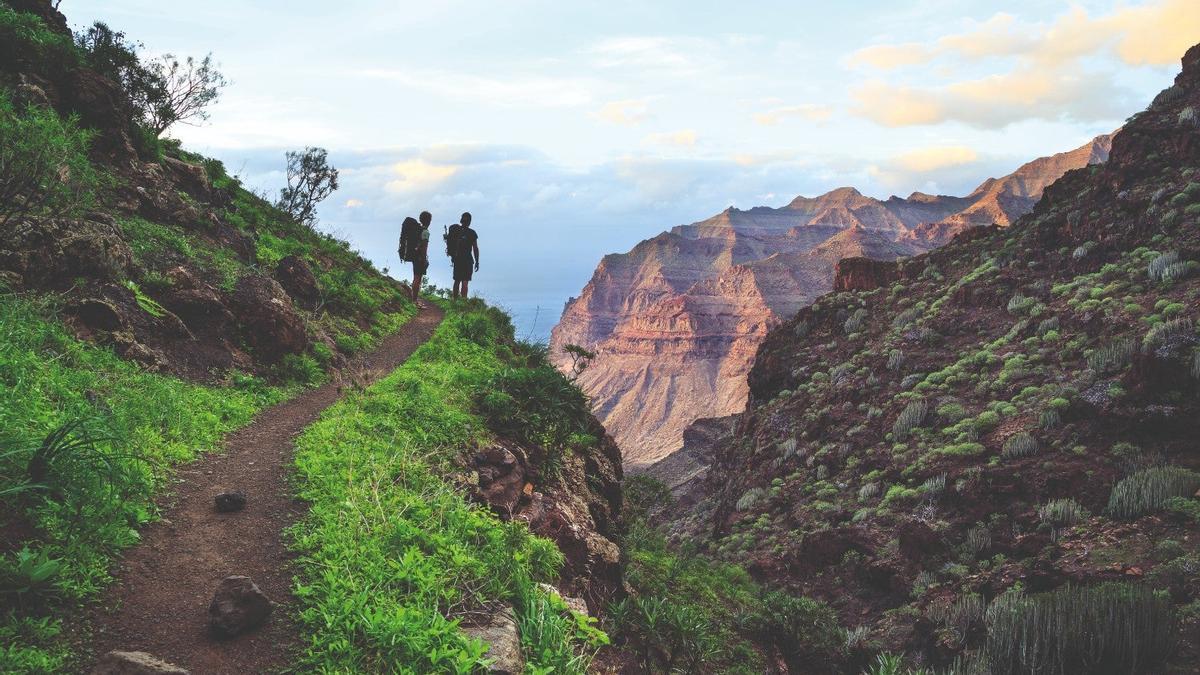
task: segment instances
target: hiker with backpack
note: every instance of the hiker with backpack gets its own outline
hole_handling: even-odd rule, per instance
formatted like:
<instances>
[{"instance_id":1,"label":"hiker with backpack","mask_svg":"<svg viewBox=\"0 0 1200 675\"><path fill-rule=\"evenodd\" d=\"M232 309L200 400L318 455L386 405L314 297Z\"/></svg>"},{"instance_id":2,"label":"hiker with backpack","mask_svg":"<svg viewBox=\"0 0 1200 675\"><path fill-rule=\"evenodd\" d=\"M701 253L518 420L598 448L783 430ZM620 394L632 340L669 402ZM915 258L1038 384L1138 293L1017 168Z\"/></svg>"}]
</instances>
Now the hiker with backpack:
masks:
<instances>
[{"instance_id":1,"label":"hiker with backpack","mask_svg":"<svg viewBox=\"0 0 1200 675\"><path fill-rule=\"evenodd\" d=\"M459 223L451 226L444 235L446 243L446 252L452 262L454 283L451 297L455 299L468 297L468 288L474 272L479 270L479 258L478 235L470 226L473 216L468 212L463 212Z\"/></svg>"},{"instance_id":2,"label":"hiker with backpack","mask_svg":"<svg viewBox=\"0 0 1200 675\"><path fill-rule=\"evenodd\" d=\"M411 287L411 298L419 307L423 306L419 299L419 295L423 278L427 272L429 264L428 255L428 247L430 236L429 229L432 219L431 213L424 211L419 215L419 221L410 217L405 218L402 227L398 253L402 261L413 262L413 279Z\"/></svg>"}]
</instances>

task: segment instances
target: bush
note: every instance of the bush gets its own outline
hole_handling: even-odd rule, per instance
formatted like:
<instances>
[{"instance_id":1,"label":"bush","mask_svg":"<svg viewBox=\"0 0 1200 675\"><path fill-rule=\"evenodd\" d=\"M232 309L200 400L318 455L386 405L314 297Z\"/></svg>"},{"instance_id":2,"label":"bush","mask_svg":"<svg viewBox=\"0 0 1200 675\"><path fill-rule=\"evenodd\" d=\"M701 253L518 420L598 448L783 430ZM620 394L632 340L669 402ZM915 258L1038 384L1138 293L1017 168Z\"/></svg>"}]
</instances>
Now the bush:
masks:
<instances>
[{"instance_id":1,"label":"bush","mask_svg":"<svg viewBox=\"0 0 1200 675\"><path fill-rule=\"evenodd\" d=\"M1171 466L1156 466L1138 471L1118 482L1111 491L1106 513L1111 517L1123 519L1134 519L1161 510L1171 498L1192 496L1200 486L1200 474L1183 468Z\"/></svg>"},{"instance_id":2,"label":"bush","mask_svg":"<svg viewBox=\"0 0 1200 675\"><path fill-rule=\"evenodd\" d=\"M1172 251L1161 254L1156 257L1148 264L1147 273L1149 277L1152 281L1162 281L1165 270L1172 265L1179 262L1180 258L1178 252Z\"/></svg>"},{"instance_id":3,"label":"bush","mask_svg":"<svg viewBox=\"0 0 1200 675\"><path fill-rule=\"evenodd\" d=\"M867 309L859 308L850 317L846 319L843 325L843 329L846 334L852 334L861 331L865 326L870 314Z\"/></svg>"},{"instance_id":4,"label":"bush","mask_svg":"<svg viewBox=\"0 0 1200 675\"><path fill-rule=\"evenodd\" d=\"M836 664L843 656L845 646L844 633L838 626L836 614L828 605L808 598L791 596L780 592L767 592L762 595L758 609L747 617L745 622L749 630L762 640L777 646L790 666L798 671L801 664L820 673L822 664Z\"/></svg>"},{"instance_id":5,"label":"bush","mask_svg":"<svg viewBox=\"0 0 1200 675\"><path fill-rule=\"evenodd\" d=\"M583 393L561 373L548 364L531 368L507 368L495 375L477 397L477 407L491 429L510 438L557 448L565 446L573 435L589 433L593 425L587 400Z\"/></svg>"},{"instance_id":6,"label":"bush","mask_svg":"<svg viewBox=\"0 0 1200 675\"><path fill-rule=\"evenodd\" d=\"M1059 531L1072 527L1089 517L1088 511L1073 499L1067 498L1051 501L1040 507L1038 512L1041 522L1051 528L1052 534L1056 538Z\"/></svg>"},{"instance_id":7,"label":"bush","mask_svg":"<svg viewBox=\"0 0 1200 675\"><path fill-rule=\"evenodd\" d=\"M890 351L886 366L889 370L897 371L903 367L905 360L904 352L898 349L894 349Z\"/></svg>"},{"instance_id":8,"label":"bush","mask_svg":"<svg viewBox=\"0 0 1200 675\"><path fill-rule=\"evenodd\" d=\"M1036 300L1018 293L1009 300L1007 307L1007 311L1012 314L1021 315L1028 313L1031 308L1036 304Z\"/></svg>"},{"instance_id":9,"label":"bush","mask_svg":"<svg viewBox=\"0 0 1200 675\"><path fill-rule=\"evenodd\" d=\"M1122 338L1104 345L1098 348L1088 355L1087 360L1089 368L1100 374L1109 374L1114 373L1126 367L1130 362L1133 355L1137 350L1137 344L1132 338Z\"/></svg>"},{"instance_id":10,"label":"bush","mask_svg":"<svg viewBox=\"0 0 1200 675\"><path fill-rule=\"evenodd\" d=\"M16 11L4 3L0 3L0 61L6 64L23 63L57 72L80 63L80 55L71 38L48 28L39 16L29 13Z\"/></svg>"},{"instance_id":11,"label":"bush","mask_svg":"<svg viewBox=\"0 0 1200 675\"><path fill-rule=\"evenodd\" d=\"M1143 339L1142 344L1143 351L1147 353L1151 352L1163 343L1177 336L1190 336L1194 334L1194 325L1192 319L1184 317L1170 320L1153 326L1147 333Z\"/></svg>"},{"instance_id":12,"label":"bush","mask_svg":"<svg viewBox=\"0 0 1200 675\"><path fill-rule=\"evenodd\" d=\"M1155 672L1170 654L1174 645L1175 619L1169 599L1146 586L1115 583L1084 588L1067 586L1051 592L1030 596L1009 592L997 598L987 611L988 633L986 655L993 675L1067 675L1078 673L1097 675L1125 675L1136 672Z\"/></svg>"},{"instance_id":13,"label":"bush","mask_svg":"<svg viewBox=\"0 0 1200 675\"><path fill-rule=\"evenodd\" d=\"M1036 438L1027 432L1019 432L1006 439L1002 447L1001 455L1003 459L1012 460L1034 455L1039 449L1039 444Z\"/></svg>"},{"instance_id":14,"label":"bush","mask_svg":"<svg viewBox=\"0 0 1200 675\"><path fill-rule=\"evenodd\" d=\"M86 157L94 133L79 127L76 118L63 120L53 110L32 106L20 109L0 90L0 228L14 218L29 216L71 216L91 205L101 181L100 176Z\"/></svg>"},{"instance_id":15,"label":"bush","mask_svg":"<svg viewBox=\"0 0 1200 675\"><path fill-rule=\"evenodd\" d=\"M747 490L738 500L735 506L738 511L745 511L752 508L761 501L769 496L769 490L762 487L754 487Z\"/></svg>"},{"instance_id":16,"label":"bush","mask_svg":"<svg viewBox=\"0 0 1200 675\"><path fill-rule=\"evenodd\" d=\"M912 430L920 426L924 421L928 413L929 405L924 399L918 399L909 402L894 422L893 427L893 433L895 440L903 442Z\"/></svg>"}]
</instances>

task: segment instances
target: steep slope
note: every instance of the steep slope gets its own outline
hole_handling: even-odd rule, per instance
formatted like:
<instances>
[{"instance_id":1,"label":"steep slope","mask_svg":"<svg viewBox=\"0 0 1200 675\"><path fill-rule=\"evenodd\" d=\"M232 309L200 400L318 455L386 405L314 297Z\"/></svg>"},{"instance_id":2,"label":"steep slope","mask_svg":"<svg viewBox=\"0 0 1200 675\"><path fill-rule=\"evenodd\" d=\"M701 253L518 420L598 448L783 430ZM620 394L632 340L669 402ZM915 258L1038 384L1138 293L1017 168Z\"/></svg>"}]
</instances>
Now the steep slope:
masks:
<instances>
[{"instance_id":1,"label":"steep slope","mask_svg":"<svg viewBox=\"0 0 1200 675\"><path fill-rule=\"evenodd\" d=\"M1114 137L1108 162L1070 171L1050 187L1032 211L1009 228L977 227L934 252L892 264L850 259L839 264L838 292L823 297L766 336L749 375L749 402L731 434L712 443L712 422L692 434L692 454L713 462L703 482L677 508L672 525L676 536L727 560L745 563L758 578L830 601L845 622L862 626L861 641L908 653L918 663L944 666L957 656L996 672L1195 672L1200 527L1200 332L1200 44L1187 52L1178 80Z\"/></svg>"},{"instance_id":2,"label":"steep slope","mask_svg":"<svg viewBox=\"0 0 1200 675\"><path fill-rule=\"evenodd\" d=\"M598 415L620 444L626 461L632 468L647 465L679 448L684 428L695 419L740 412L746 397L745 379L754 351L767 331L832 287L834 265L840 258L858 256L892 260L939 247L962 229L985 222L1006 225L1029 210L1043 188L1067 170L1105 159L1111 136L1103 136L1076 150L1028 163L1006 178L988 180L967 197L933 196L920 193L879 201L843 187L815 198L798 197L783 208L729 209L705 221L677 227L639 244L628 253L605 256L579 297L571 299L551 336L551 353L562 368L569 362L562 350L568 344L579 344L598 354L580 380Z\"/></svg>"}]
</instances>

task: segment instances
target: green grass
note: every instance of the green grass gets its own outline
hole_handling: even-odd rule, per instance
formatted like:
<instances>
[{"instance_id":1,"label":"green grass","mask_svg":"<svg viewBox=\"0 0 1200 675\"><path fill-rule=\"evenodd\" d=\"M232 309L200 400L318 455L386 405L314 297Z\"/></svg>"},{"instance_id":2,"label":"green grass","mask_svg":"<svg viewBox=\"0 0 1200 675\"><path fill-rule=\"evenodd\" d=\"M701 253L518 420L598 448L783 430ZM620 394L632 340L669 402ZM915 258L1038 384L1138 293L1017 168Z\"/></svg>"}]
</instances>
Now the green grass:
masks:
<instances>
[{"instance_id":1,"label":"green grass","mask_svg":"<svg viewBox=\"0 0 1200 675\"><path fill-rule=\"evenodd\" d=\"M302 604L300 618L308 637L299 667L306 672L471 672L480 667L485 645L467 638L459 628L459 618L501 603L513 604L520 625L527 628L524 645L531 672L584 672L589 651L606 639L586 623L557 609L536 588L536 582L555 580L563 559L554 543L531 535L524 523L502 522L489 511L467 503L460 491L444 480L455 458L491 436L484 419L475 412L479 391L494 377L522 364L507 317L474 302L450 314L434 334L403 366L370 388L333 406L297 440L296 492L311 504L307 516L291 531L294 548L301 553L296 593Z\"/></svg>"},{"instance_id":2,"label":"green grass","mask_svg":"<svg viewBox=\"0 0 1200 675\"><path fill-rule=\"evenodd\" d=\"M172 466L218 447L224 434L247 423L258 410L285 397L287 392L247 376L231 375L226 386L203 386L145 372L115 356L111 351L75 340L56 320L53 301L5 294L0 295L0 429L5 430L0 456L0 492L18 490L0 498L0 526L33 532L28 553L57 563L54 573L28 589L18 550L0 558L0 586L8 611L0 617L0 664L1 672L56 672L66 655L56 637L62 612L93 596L109 581L108 569L115 553L139 540L137 528L155 517L152 497L164 486ZM29 481L30 460L45 437L57 427L79 420L87 422L73 437L96 439L90 450L78 448L42 478L46 489L18 489ZM96 452L112 460L119 473L82 460L85 452Z\"/></svg>"}]
</instances>

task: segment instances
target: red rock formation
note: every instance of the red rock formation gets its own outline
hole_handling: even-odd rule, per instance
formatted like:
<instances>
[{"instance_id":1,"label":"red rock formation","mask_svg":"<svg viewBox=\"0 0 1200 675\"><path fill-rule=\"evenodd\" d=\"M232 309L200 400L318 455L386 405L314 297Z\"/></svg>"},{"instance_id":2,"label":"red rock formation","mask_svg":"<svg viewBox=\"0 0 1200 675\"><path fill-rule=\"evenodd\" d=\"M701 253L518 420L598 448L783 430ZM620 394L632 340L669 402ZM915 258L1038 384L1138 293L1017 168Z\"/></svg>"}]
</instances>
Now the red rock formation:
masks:
<instances>
[{"instance_id":1,"label":"red rock formation","mask_svg":"<svg viewBox=\"0 0 1200 675\"><path fill-rule=\"evenodd\" d=\"M994 222L1005 225L1030 209L1043 188L1067 170L1106 158L1110 137L1102 136L1077 150L1028 163L1006 178L988 180L968 197L937 196L920 193L879 201L850 188L841 188L815 198L799 197L781 208L728 209L707 220L677 227L638 244L628 253L605 256L578 298L571 299L551 337L551 355L561 367L570 367L562 347L576 343L598 354L579 382L594 402L594 410L618 442L630 468L647 465L679 448L685 427L697 418L729 415L741 411L746 401L746 373L766 332L833 287L837 261L851 256L890 261L938 247L966 228Z\"/></svg>"},{"instance_id":2,"label":"red rock formation","mask_svg":"<svg viewBox=\"0 0 1200 675\"><path fill-rule=\"evenodd\" d=\"M877 260L863 257L855 257L841 259L836 265L833 291L871 290L889 285L898 278L898 267L894 262Z\"/></svg>"}]
</instances>

